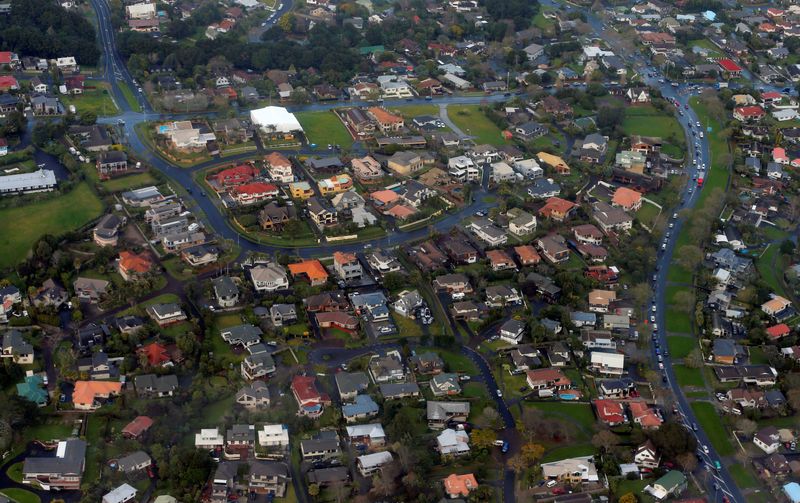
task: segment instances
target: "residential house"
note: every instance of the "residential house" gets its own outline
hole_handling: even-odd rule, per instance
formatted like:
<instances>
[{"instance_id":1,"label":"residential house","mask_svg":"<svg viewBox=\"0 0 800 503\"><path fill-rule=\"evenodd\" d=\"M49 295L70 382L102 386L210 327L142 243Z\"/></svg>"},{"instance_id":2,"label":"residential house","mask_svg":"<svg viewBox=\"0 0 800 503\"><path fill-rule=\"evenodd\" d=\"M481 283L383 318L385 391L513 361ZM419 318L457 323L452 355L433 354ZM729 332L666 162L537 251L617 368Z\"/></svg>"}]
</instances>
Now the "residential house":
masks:
<instances>
[{"instance_id":1,"label":"residential house","mask_svg":"<svg viewBox=\"0 0 800 503\"><path fill-rule=\"evenodd\" d=\"M174 303L159 303L147 307L146 312L161 328L185 321L187 317L178 304Z\"/></svg>"},{"instance_id":2,"label":"residential house","mask_svg":"<svg viewBox=\"0 0 800 503\"><path fill-rule=\"evenodd\" d=\"M457 457L469 454L470 450L469 443L469 434L463 429L456 430L449 428L445 428L436 438L436 450L441 454L443 458Z\"/></svg>"},{"instance_id":3,"label":"residential house","mask_svg":"<svg viewBox=\"0 0 800 503\"><path fill-rule=\"evenodd\" d=\"M289 280L283 267L276 263L271 262L265 265L259 265L250 269L249 274L255 290L260 293L267 292L271 292L288 289L289 285Z\"/></svg>"},{"instance_id":4,"label":"residential house","mask_svg":"<svg viewBox=\"0 0 800 503\"><path fill-rule=\"evenodd\" d=\"M235 398L236 403L243 406L248 409L259 409L267 407L270 405L270 394L267 385L262 381L255 381L250 384L246 385L237 391Z\"/></svg>"},{"instance_id":5,"label":"residential house","mask_svg":"<svg viewBox=\"0 0 800 503\"><path fill-rule=\"evenodd\" d=\"M320 392L317 386L316 378L312 376L296 376L292 379L291 388L292 392L298 404L300 414L313 418L319 417L322 414L324 405L330 405L330 399L327 394Z\"/></svg>"},{"instance_id":6,"label":"residential house","mask_svg":"<svg viewBox=\"0 0 800 503\"><path fill-rule=\"evenodd\" d=\"M645 442L638 446L634 452L634 461L639 468L656 469L660 464L661 457L651 440L647 439Z\"/></svg>"},{"instance_id":7,"label":"residential house","mask_svg":"<svg viewBox=\"0 0 800 503\"><path fill-rule=\"evenodd\" d=\"M618 353L610 353L599 351L591 351L590 358L590 368L594 371L602 374L611 375L622 375L624 372L624 365L625 355Z\"/></svg>"},{"instance_id":8,"label":"residential house","mask_svg":"<svg viewBox=\"0 0 800 503\"><path fill-rule=\"evenodd\" d=\"M558 222L561 222L571 217L578 206L574 203L558 197L550 197L539 210L539 215L544 218L549 218Z\"/></svg>"},{"instance_id":9,"label":"residential house","mask_svg":"<svg viewBox=\"0 0 800 503\"><path fill-rule=\"evenodd\" d=\"M239 298L239 290L234 280L228 276L222 276L211 280L212 288L218 306L222 308L227 308L235 306L238 302Z\"/></svg>"},{"instance_id":10,"label":"residential house","mask_svg":"<svg viewBox=\"0 0 800 503\"><path fill-rule=\"evenodd\" d=\"M633 220L631 216L621 209L610 205L602 201L598 201L593 206L593 211L592 218L599 224L601 229L608 234L610 231L626 231L632 228Z\"/></svg>"},{"instance_id":11,"label":"residential house","mask_svg":"<svg viewBox=\"0 0 800 503\"><path fill-rule=\"evenodd\" d=\"M379 408L376 402L367 394L358 394L354 399L353 403L344 403L341 408L343 417L347 423L360 421L377 415L379 411Z\"/></svg>"},{"instance_id":12,"label":"residential house","mask_svg":"<svg viewBox=\"0 0 800 503\"><path fill-rule=\"evenodd\" d=\"M461 393L461 388L457 375L453 373L440 373L433 376L429 382L429 384L431 391L435 397L457 395Z\"/></svg>"},{"instance_id":13,"label":"residential house","mask_svg":"<svg viewBox=\"0 0 800 503\"><path fill-rule=\"evenodd\" d=\"M593 403L598 419L607 426L612 427L618 426L627 423L627 418L625 414L625 409L622 403L618 401L609 399L595 399Z\"/></svg>"},{"instance_id":14,"label":"residential house","mask_svg":"<svg viewBox=\"0 0 800 503\"><path fill-rule=\"evenodd\" d=\"M548 463L541 463L542 476L546 480L554 480L558 482L563 482L571 484L578 484L592 482L597 482L599 478L592 456L584 456L580 457L570 458Z\"/></svg>"},{"instance_id":15,"label":"residential house","mask_svg":"<svg viewBox=\"0 0 800 503\"><path fill-rule=\"evenodd\" d=\"M2 341L2 348L0 348L0 357L5 358L11 358L13 362L19 365L31 365L34 361L34 349L32 345L24 339L22 333L16 330L12 330L3 334Z\"/></svg>"},{"instance_id":16,"label":"residential house","mask_svg":"<svg viewBox=\"0 0 800 503\"><path fill-rule=\"evenodd\" d=\"M756 432L753 438L753 443L767 454L775 453L779 448L781 444L780 435L776 427L772 426L768 426Z\"/></svg>"},{"instance_id":17,"label":"residential house","mask_svg":"<svg viewBox=\"0 0 800 503\"><path fill-rule=\"evenodd\" d=\"M152 397L157 398L174 396L173 395L179 386L177 376L173 374L158 376L154 374L137 375L134 379L134 386L139 397Z\"/></svg>"},{"instance_id":18,"label":"residential house","mask_svg":"<svg viewBox=\"0 0 800 503\"><path fill-rule=\"evenodd\" d=\"M426 404L428 425L432 429L444 429L449 423L462 423L467 421L470 410L470 406L469 402L439 401L428 400Z\"/></svg>"},{"instance_id":19,"label":"residential house","mask_svg":"<svg viewBox=\"0 0 800 503\"><path fill-rule=\"evenodd\" d=\"M24 483L36 485L53 491L68 490L79 490L85 466L86 442L75 437L59 442L54 454L48 453L38 456L27 456L24 461L22 469L22 478Z\"/></svg>"},{"instance_id":20,"label":"residential house","mask_svg":"<svg viewBox=\"0 0 800 503\"><path fill-rule=\"evenodd\" d=\"M277 303L270 306L269 313L270 319L274 327L281 327L297 320L298 317L296 308L294 304L283 304Z\"/></svg>"}]
</instances>

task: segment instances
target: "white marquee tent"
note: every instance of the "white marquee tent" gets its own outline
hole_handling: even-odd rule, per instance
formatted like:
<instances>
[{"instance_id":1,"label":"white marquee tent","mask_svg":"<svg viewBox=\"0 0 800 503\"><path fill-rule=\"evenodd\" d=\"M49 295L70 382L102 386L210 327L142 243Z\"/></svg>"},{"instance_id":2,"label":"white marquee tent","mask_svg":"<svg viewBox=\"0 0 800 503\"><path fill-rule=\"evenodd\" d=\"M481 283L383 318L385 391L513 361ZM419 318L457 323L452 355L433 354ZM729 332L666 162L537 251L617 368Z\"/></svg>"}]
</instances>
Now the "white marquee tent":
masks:
<instances>
[{"instance_id":1,"label":"white marquee tent","mask_svg":"<svg viewBox=\"0 0 800 503\"><path fill-rule=\"evenodd\" d=\"M260 109L251 110L250 117L253 124L260 127L266 131L270 131L285 133L304 131L295 115L287 111L284 107L268 106Z\"/></svg>"}]
</instances>

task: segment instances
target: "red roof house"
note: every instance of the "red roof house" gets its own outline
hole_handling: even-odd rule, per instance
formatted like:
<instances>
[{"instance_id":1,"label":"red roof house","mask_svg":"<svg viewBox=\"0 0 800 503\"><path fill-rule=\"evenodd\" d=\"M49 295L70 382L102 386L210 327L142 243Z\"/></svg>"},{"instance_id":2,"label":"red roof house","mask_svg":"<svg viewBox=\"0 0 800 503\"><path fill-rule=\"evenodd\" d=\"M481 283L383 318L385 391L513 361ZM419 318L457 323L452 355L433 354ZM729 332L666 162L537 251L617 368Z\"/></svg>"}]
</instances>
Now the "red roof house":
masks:
<instances>
[{"instance_id":1,"label":"red roof house","mask_svg":"<svg viewBox=\"0 0 800 503\"><path fill-rule=\"evenodd\" d=\"M134 439L138 438L152 426L154 422L150 417L144 416L138 416L122 429L122 433L125 438Z\"/></svg>"},{"instance_id":2,"label":"red roof house","mask_svg":"<svg viewBox=\"0 0 800 503\"><path fill-rule=\"evenodd\" d=\"M235 167L225 169L213 175L214 179L222 186L228 186L239 185L250 182L254 177L258 175L258 171L255 167L248 164L242 164Z\"/></svg>"},{"instance_id":3,"label":"red roof house","mask_svg":"<svg viewBox=\"0 0 800 503\"><path fill-rule=\"evenodd\" d=\"M599 420L609 426L616 426L627 422L624 407L620 402L614 400L602 399L597 399L593 402Z\"/></svg>"},{"instance_id":4,"label":"red roof house","mask_svg":"<svg viewBox=\"0 0 800 503\"><path fill-rule=\"evenodd\" d=\"M719 60L718 59L718 64L723 71L734 74L738 74L743 70L741 66L736 63L736 62L729 58L724 58Z\"/></svg>"},{"instance_id":5,"label":"red roof house","mask_svg":"<svg viewBox=\"0 0 800 503\"><path fill-rule=\"evenodd\" d=\"M18 81L12 76L0 76L0 90L5 91L11 90L15 90L19 89Z\"/></svg>"},{"instance_id":6,"label":"red roof house","mask_svg":"<svg viewBox=\"0 0 800 503\"><path fill-rule=\"evenodd\" d=\"M770 339L775 340L779 339L786 336L790 334L791 330L789 326L785 323L781 323L767 328L766 331Z\"/></svg>"},{"instance_id":7,"label":"red roof house","mask_svg":"<svg viewBox=\"0 0 800 503\"><path fill-rule=\"evenodd\" d=\"M742 122L755 121L762 119L766 114L765 110L761 106L755 105L748 106L738 107L734 108L733 115L734 118Z\"/></svg>"},{"instance_id":8,"label":"red roof house","mask_svg":"<svg viewBox=\"0 0 800 503\"><path fill-rule=\"evenodd\" d=\"M330 404L330 397L326 394L319 391L315 377L299 375L292 378L291 389L293 394L300 408L301 413L313 417L317 417L322 414L323 407Z\"/></svg>"}]
</instances>

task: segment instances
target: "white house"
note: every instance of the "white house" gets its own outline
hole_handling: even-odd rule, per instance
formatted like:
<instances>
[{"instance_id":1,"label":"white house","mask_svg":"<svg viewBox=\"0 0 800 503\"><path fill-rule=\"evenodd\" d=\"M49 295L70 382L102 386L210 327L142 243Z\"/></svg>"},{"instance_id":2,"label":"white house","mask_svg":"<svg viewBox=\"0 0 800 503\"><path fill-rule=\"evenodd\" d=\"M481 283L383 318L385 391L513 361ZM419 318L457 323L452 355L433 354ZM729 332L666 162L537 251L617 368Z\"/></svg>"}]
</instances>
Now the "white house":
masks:
<instances>
[{"instance_id":1,"label":"white house","mask_svg":"<svg viewBox=\"0 0 800 503\"><path fill-rule=\"evenodd\" d=\"M624 365L625 355L620 353L612 353L592 350L590 360L591 369L596 372L608 375L622 375L624 372Z\"/></svg>"}]
</instances>

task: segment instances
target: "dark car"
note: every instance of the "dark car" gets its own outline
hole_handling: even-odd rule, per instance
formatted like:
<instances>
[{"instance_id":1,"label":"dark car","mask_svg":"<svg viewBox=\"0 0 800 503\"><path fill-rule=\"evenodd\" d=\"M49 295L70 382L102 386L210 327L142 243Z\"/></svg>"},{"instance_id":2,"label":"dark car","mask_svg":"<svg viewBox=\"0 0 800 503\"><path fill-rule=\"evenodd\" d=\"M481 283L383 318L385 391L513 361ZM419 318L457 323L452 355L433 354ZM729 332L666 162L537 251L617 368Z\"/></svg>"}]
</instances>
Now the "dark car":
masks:
<instances>
[{"instance_id":1,"label":"dark car","mask_svg":"<svg viewBox=\"0 0 800 503\"><path fill-rule=\"evenodd\" d=\"M507 441L503 441L503 444L501 448L501 452L504 454L508 452L510 447L509 442Z\"/></svg>"}]
</instances>

